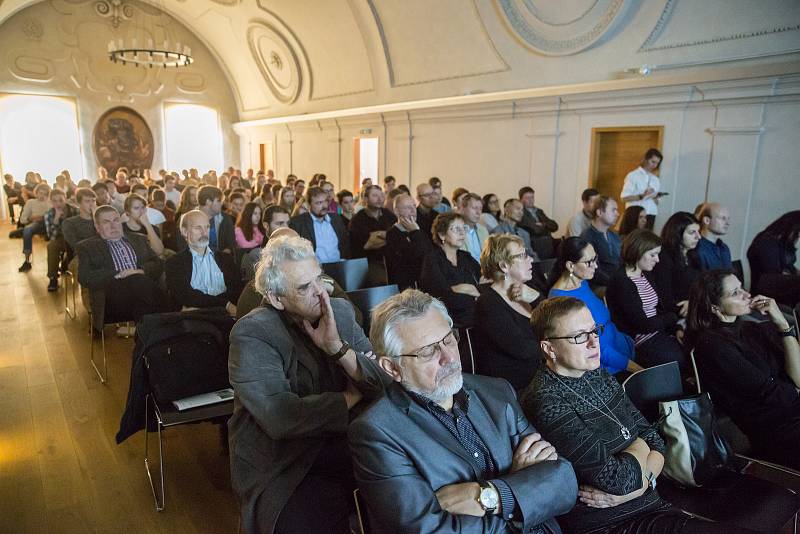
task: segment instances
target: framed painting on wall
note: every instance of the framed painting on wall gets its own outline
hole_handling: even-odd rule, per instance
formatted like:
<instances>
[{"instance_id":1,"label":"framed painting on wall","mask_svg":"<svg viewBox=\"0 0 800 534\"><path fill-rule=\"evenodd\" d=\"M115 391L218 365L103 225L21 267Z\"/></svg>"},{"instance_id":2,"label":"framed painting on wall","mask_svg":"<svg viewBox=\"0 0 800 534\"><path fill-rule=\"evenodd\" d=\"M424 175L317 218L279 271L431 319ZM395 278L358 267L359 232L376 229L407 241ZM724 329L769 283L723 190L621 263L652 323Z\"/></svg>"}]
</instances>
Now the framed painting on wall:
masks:
<instances>
[{"instance_id":1,"label":"framed painting on wall","mask_svg":"<svg viewBox=\"0 0 800 534\"><path fill-rule=\"evenodd\" d=\"M143 117L133 109L121 106L110 109L103 114L96 124L93 133L93 145L96 158L99 165L105 167L108 173L112 178L120 167L126 167L129 171L138 170L150 169L153 163L154 143L152 132Z\"/></svg>"}]
</instances>

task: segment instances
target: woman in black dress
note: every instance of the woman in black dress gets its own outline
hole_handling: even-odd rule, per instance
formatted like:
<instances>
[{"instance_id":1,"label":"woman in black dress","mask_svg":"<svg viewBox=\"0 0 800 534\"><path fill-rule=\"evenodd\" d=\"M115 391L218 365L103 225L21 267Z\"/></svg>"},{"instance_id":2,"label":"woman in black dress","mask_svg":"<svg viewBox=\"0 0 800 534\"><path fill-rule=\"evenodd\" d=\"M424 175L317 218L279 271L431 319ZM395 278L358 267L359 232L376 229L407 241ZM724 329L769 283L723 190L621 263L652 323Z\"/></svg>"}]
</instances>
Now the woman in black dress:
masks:
<instances>
[{"instance_id":1,"label":"woman in black dress","mask_svg":"<svg viewBox=\"0 0 800 534\"><path fill-rule=\"evenodd\" d=\"M532 258L527 254L521 237L505 234L495 234L488 238L481 255L481 271L484 277L492 281L491 285L482 285L475 311L474 339L476 367L480 374L504 378L518 391L527 386L541 363L542 357L538 341L529 323L532 310L541 298L541 293L526 284L532 279Z\"/></svg>"},{"instance_id":2,"label":"woman in black dress","mask_svg":"<svg viewBox=\"0 0 800 534\"><path fill-rule=\"evenodd\" d=\"M598 534L741 533L751 531L694 518L661 499L656 489L656 482L664 463L665 444L657 431L631 403L619 383L600 366L600 352L598 327L583 302L571 297L557 297L543 301L532 313L531 322L545 355L546 366L542 366L522 396L521 403L526 416L561 455L571 462L580 484L578 501L571 511L557 519L565 532Z\"/></svg>"},{"instance_id":3,"label":"woman in black dress","mask_svg":"<svg viewBox=\"0 0 800 534\"><path fill-rule=\"evenodd\" d=\"M689 292L694 279L701 273L690 264L688 256L696 247L701 237L699 230L699 223L693 215L687 212L676 212L666 222L661 232L662 246L658 263L653 270L654 281L667 308L677 312L680 317L687 317Z\"/></svg>"},{"instance_id":4,"label":"woman in black dress","mask_svg":"<svg viewBox=\"0 0 800 534\"><path fill-rule=\"evenodd\" d=\"M432 228L432 237L435 247L424 259L419 283L420 289L438 298L444 302L457 327L471 327L474 322L475 301L480 294L477 288L480 277L480 267L477 261L467 252L460 249L465 240L467 227L462 217L453 211L436 216Z\"/></svg>"},{"instance_id":5,"label":"woman in black dress","mask_svg":"<svg viewBox=\"0 0 800 534\"><path fill-rule=\"evenodd\" d=\"M690 300L688 320L688 340L693 347L701 385L709 391L717 406L724 410L749 438L758 456L800 470L800 394L800 352L795 327L791 328L774 300L763 296L751 297L732 272L719 270L702 273L693 286ZM740 318L754 311L764 314L770 320L762 322L745 321Z\"/></svg>"},{"instance_id":6,"label":"woman in black dress","mask_svg":"<svg viewBox=\"0 0 800 534\"><path fill-rule=\"evenodd\" d=\"M800 209L783 215L755 237L747 252L747 256L751 271L751 288L755 291L776 299L779 303L794 307L800 302L800 274L795 266L797 249L800 238Z\"/></svg>"}]
</instances>

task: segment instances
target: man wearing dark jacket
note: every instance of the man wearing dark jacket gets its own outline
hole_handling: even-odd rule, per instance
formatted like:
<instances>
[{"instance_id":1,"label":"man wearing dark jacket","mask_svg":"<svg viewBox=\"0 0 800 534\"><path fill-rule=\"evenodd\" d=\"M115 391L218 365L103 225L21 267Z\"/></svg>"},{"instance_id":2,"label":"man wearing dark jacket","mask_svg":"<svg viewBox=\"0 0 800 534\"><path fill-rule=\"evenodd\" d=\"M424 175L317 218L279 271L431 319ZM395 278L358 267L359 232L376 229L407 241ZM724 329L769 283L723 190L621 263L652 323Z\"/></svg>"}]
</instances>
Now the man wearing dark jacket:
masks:
<instances>
[{"instance_id":1,"label":"man wearing dark jacket","mask_svg":"<svg viewBox=\"0 0 800 534\"><path fill-rule=\"evenodd\" d=\"M425 235L417 222L417 210L411 197L407 194L401 194L395 198L394 211L398 218L397 222L386 233L386 245L384 249L387 271L388 283L397 285L401 291L410 287L415 287L420 275L424 258L433 247L430 237Z\"/></svg>"},{"instance_id":2,"label":"man wearing dark jacket","mask_svg":"<svg viewBox=\"0 0 800 534\"><path fill-rule=\"evenodd\" d=\"M538 237L548 236L558 230L558 224L547 216L543 210L535 206L535 193L532 187L526 186L519 190L519 198L524 207L523 218L519 225L523 228L528 231L532 239Z\"/></svg>"},{"instance_id":3,"label":"man wearing dark jacket","mask_svg":"<svg viewBox=\"0 0 800 534\"><path fill-rule=\"evenodd\" d=\"M166 285L175 302L183 308L225 307L231 316L236 316L236 304L242 289L241 278L238 274L233 257L225 252L213 252L209 246L208 237L210 225L208 217L201 210L192 210L183 215L180 222L180 232L189 247L168 259L165 266Z\"/></svg>"},{"instance_id":4,"label":"man wearing dark jacket","mask_svg":"<svg viewBox=\"0 0 800 534\"><path fill-rule=\"evenodd\" d=\"M310 212L298 215L290 219L289 226L305 239L311 242L317 257L321 263L330 263L350 258L350 239L346 224L338 214L328 213L328 204L327 193L317 186L309 188L307 196Z\"/></svg>"}]
</instances>

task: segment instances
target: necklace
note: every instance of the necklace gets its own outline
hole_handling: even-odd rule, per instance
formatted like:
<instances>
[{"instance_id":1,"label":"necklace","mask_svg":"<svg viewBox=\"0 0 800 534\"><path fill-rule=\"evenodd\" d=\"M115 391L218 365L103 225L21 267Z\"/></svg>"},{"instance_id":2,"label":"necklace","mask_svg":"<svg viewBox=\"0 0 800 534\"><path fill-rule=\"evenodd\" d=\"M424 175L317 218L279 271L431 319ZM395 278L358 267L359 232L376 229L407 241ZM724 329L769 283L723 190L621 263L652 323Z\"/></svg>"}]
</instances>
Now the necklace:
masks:
<instances>
[{"instance_id":1,"label":"necklace","mask_svg":"<svg viewBox=\"0 0 800 534\"><path fill-rule=\"evenodd\" d=\"M597 399L601 402L607 413L602 410L598 405L597 407L602 415L616 423L620 429L621 436L626 440L631 439L631 434L627 426L623 425L620 420L616 417L610 409L599 396L589 382L587 380L587 384L590 388ZM565 387L582 400L591 406L593 405L591 402L561 379L554 371L550 370L558 382Z\"/></svg>"}]
</instances>

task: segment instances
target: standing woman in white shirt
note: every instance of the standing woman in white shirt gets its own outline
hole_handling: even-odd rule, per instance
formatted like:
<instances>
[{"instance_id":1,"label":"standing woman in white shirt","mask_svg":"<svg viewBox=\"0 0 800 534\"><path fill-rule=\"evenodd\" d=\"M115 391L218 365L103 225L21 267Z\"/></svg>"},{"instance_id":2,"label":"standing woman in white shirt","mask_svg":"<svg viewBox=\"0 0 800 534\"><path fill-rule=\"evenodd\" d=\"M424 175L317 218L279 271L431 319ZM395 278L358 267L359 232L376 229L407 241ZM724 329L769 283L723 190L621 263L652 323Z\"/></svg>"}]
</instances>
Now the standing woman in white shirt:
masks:
<instances>
[{"instance_id":1,"label":"standing woman in white shirt","mask_svg":"<svg viewBox=\"0 0 800 534\"><path fill-rule=\"evenodd\" d=\"M636 206L642 206L647 216L647 229L653 229L655 218L658 213L658 198L660 190L660 180L653 172L659 169L663 157L659 149L651 148L646 153L639 167L626 175L620 197L627 207Z\"/></svg>"}]
</instances>

